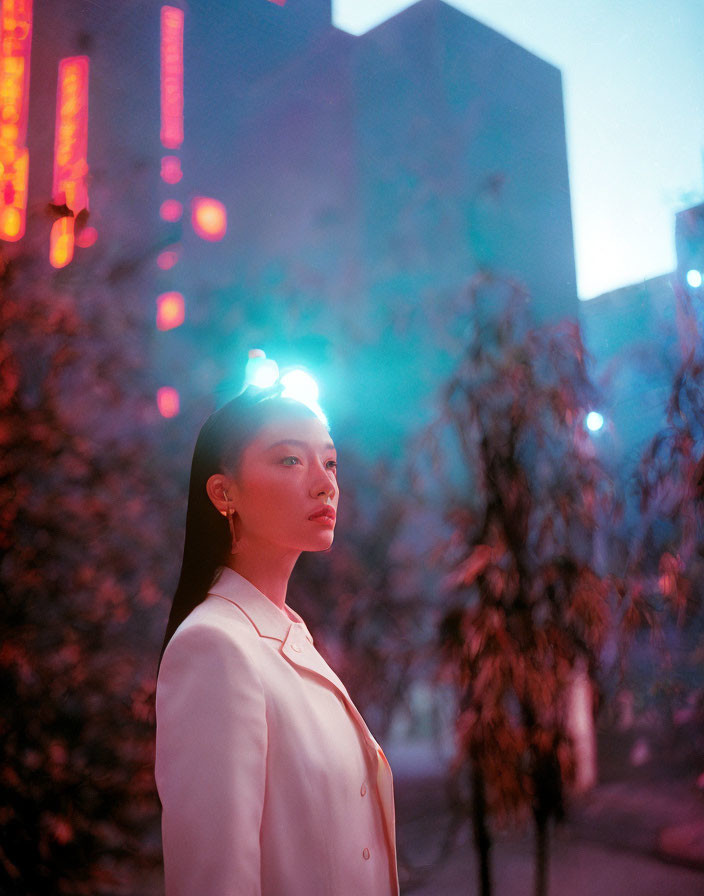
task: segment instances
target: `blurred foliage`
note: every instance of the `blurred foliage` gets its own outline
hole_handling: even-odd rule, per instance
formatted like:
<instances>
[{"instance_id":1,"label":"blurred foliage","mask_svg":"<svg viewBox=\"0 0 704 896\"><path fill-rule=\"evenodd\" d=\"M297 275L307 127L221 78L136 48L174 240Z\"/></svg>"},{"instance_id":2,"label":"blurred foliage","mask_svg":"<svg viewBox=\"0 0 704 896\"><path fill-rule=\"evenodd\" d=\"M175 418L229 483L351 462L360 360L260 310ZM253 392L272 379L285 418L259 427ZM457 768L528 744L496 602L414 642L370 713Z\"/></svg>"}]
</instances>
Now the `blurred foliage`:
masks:
<instances>
[{"instance_id":1,"label":"blurred foliage","mask_svg":"<svg viewBox=\"0 0 704 896\"><path fill-rule=\"evenodd\" d=\"M702 662L704 655L704 462L704 330L701 311L684 285L675 283L681 355L679 367L675 370L666 413L666 424L652 439L643 452L633 480L633 493L637 508L636 521L629 532L624 577L625 587L632 599L625 612L629 628L635 632L644 630L655 637L669 667L669 680L657 682L657 693L668 698L666 702L673 715L683 707L699 706L699 713L704 712L704 678Z\"/></svg>"},{"instance_id":2,"label":"blurred foliage","mask_svg":"<svg viewBox=\"0 0 704 896\"><path fill-rule=\"evenodd\" d=\"M457 767L469 770L474 837L480 856L480 882L483 894L490 892L488 815L505 820L532 809L538 833L538 869L544 873L547 821L562 816L564 790L574 771L575 755L567 724L567 701L579 658L593 674L611 625L614 590L608 578L596 571L592 561L593 537L600 524L615 512L615 493L596 456L583 420L597 399L587 371L585 352L577 325L567 322L531 329L524 296L516 285L484 275L472 278L463 296L462 352L455 372L444 390L439 415L424 435L422 457L426 467L456 483L455 495L445 510L451 533L445 543L446 591L456 596L440 624L441 645L459 692Z\"/></svg>"},{"instance_id":3,"label":"blurred foliage","mask_svg":"<svg viewBox=\"0 0 704 896\"><path fill-rule=\"evenodd\" d=\"M145 849L145 832L153 830L158 810L153 783L153 691L157 642L163 622L164 562L174 563L173 533L166 530L162 502L170 493L155 473L160 431L145 359L149 352L142 297L132 281L133 265L117 267L95 249L90 264L79 258L68 268L55 272L28 240L20 253L0 258L3 297L0 306L0 549L1 626L0 669L2 759L0 767L0 891L9 894L92 894L121 892L122 864L133 861L141 867L158 860L158 843Z\"/></svg>"}]
</instances>

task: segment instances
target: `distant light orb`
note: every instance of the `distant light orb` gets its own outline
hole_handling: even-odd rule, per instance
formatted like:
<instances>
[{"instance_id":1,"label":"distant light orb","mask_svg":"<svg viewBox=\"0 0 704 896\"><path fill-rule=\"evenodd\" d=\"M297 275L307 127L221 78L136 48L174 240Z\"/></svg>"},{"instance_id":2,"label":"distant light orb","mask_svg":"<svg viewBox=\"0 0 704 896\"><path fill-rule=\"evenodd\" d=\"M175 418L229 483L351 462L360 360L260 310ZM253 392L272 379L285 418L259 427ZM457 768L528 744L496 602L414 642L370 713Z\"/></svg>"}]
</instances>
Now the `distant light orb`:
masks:
<instances>
[{"instance_id":1,"label":"distant light orb","mask_svg":"<svg viewBox=\"0 0 704 896\"><path fill-rule=\"evenodd\" d=\"M175 291L160 294L157 299L157 310L156 323L159 330L164 331L175 328L183 324L185 317L185 304L183 295Z\"/></svg>"},{"instance_id":2,"label":"distant light orb","mask_svg":"<svg viewBox=\"0 0 704 896\"><path fill-rule=\"evenodd\" d=\"M183 211L182 203L174 199L169 199L162 202L160 209L160 215L162 219L168 222L173 223L177 222L182 217Z\"/></svg>"},{"instance_id":3,"label":"distant light orb","mask_svg":"<svg viewBox=\"0 0 704 896\"><path fill-rule=\"evenodd\" d=\"M227 229L227 214L224 204L215 199L204 197L195 197L192 201L191 211L192 225L197 235L206 240L217 241L223 238Z\"/></svg>"},{"instance_id":4,"label":"distant light orb","mask_svg":"<svg viewBox=\"0 0 704 896\"><path fill-rule=\"evenodd\" d=\"M174 387L161 387L157 392L157 404L160 414L165 418L172 418L178 415L180 410L180 398L179 393Z\"/></svg>"},{"instance_id":5,"label":"distant light orb","mask_svg":"<svg viewBox=\"0 0 704 896\"><path fill-rule=\"evenodd\" d=\"M164 182L172 185L180 182L183 176L180 159L176 156L172 155L168 155L161 158L161 177Z\"/></svg>"},{"instance_id":6,"label":"distant light orb","mask_svg":"<svg viewBox=\"0 0 704 896\"><path fill-rule=\"evenodd\" d=\"M702 273L698 270L694 269L690 269L686 275L686 280L689 286L693 288L698 289L702 284Z\"/></svg>"},{"instance_id":7,"label":"distant light orb","mask_svg":"<svg viewBox=\"0 0 704 896\"><path fill-rule=\"evenodd\" d=\"M179 256L177 251L173 250L163 250L157 257L157 265L162 270L169 270L174 267L178 260Z\"/></svg>"},{"instance_id":8,"label":"distant light orb","mask_svg":"<svg viewBox=\"0 0 704 896\"><path fill-rule=\"evenodd\" d=\"M249 352L249 358L245 370L245 386L253 385L259 388L267 388L275 384L279 375L279 369L277 363L272 359L267 359L265 353L259 349L254 349Z\"/></svg>"},{"instance_id":9,"label":"distant light orb","mask_svg":"<svg viewBox=\"0 0 704 896\"><path fill-rule=\"evenodd\" d=\"M592 432L597 432L603 427L604 419L602 415L596 411L592 411L587 414L586 421L587 428Z\"/></svg>"},{"instance_id":10,"label":"distant light orb","mask_svg":"<svg viewBox=\"0 0 704 896\"><path fill-rule=\"evenodd\" d=\"M76 235L76 245L82 248L89 248L94 245L98 237L98 232L96 228L92 226L86 226Z\"/></svg>"}]
</instances>

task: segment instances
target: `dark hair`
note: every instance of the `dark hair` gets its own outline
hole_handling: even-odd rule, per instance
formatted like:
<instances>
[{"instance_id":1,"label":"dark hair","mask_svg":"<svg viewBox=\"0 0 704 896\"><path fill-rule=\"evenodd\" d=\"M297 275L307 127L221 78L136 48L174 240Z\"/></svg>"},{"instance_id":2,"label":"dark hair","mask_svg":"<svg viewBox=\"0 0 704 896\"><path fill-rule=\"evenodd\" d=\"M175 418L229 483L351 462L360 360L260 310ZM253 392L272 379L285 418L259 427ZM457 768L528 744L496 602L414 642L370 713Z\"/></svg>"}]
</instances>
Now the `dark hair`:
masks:
<instances>
[{"instance_id":1,"label":"dark hair","mask_svg":"<svg viewBox=\"0 0 704 896\"><path fill-rule=\"evenodd\" d=\"M261 426L281 414L295 414L314 415L314 411L302 403L281 394L282 387L278 384L264 389L251 386L211 415L202 426L195 445L190 476L182 566L169 617L159 660L159 666L167 644L178 627L194 608L204 600L220 566L225 564L230 551L230 532L227 519L220 514L210 500L206 488L209 477L215 473L227 471L236 474L243 451Z\"/></svg>"}]
</instances>

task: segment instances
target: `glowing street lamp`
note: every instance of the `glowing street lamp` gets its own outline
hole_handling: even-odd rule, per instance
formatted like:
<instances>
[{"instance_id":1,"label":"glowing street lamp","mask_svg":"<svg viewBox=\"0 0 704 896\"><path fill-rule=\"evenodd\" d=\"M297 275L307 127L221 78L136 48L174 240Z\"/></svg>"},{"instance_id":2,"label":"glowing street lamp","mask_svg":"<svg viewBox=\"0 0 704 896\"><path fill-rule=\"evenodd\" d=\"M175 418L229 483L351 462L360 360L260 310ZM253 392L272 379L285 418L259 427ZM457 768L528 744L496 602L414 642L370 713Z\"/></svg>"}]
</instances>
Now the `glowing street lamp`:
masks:
<instances>
[{"instance_id":1,"label":"glowing street lamp","mask_svg":"<svg viewBox=\"0 0 704 896\"><path fill-rule=\"evenodd\" d=\"M227 227L227 213L224 204L216 199L205 197L195 197L192 201L192 224L197 235L206 240L213 241L221 240L225 235Z\"/></svg>"},{"instance_id":2,"label":"glowing street lamp","mask_svg":"<svg viewBox=\"0 0 704 896\"><path fill-rule=\"evenodd\" d=\"M598 432L603 427L604 423L603 415L595 411L591 411L587 414L586 421L587 429L591 432Z\"/></svg>"},{"instance_id":3,"label":"glowing street lamp","mask_svg":"<svg viewBox=\"0 0 704 896\"><path fill-rule=\"evenodd\" d=\"M157 310L156 323L159 330L164 331L175 328L183 324L185 317L185 304L183 295L175 290L161 294L157 299Z\"/></svg>"},{"instance_id":4,"label":"glowing street lamp","mask_svg":"<svg viewBox=\"0 0 704 896\"><path fill-rule=\"evenodd\" d=\"M695 289L697 289L701 286L703 281L702 274L699 270L695 269L690 269L686 275L686 280L689 286Z\"/></svg>"}]
</instances>

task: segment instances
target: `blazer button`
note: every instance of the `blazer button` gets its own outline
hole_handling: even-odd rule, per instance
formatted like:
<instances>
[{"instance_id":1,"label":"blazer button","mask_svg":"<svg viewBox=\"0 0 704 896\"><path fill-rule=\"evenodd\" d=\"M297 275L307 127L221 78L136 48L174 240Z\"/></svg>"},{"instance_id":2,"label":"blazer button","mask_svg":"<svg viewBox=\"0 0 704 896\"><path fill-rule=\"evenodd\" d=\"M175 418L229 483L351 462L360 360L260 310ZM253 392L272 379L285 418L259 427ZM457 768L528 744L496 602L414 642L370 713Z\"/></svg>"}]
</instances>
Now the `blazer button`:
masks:
<instances>
[{"instance_id":1,"label":"blazer button","mask_svg":"<svg viewBox=\"0 0 704 896\"><path fill-rule=\"evenodd\" d=\"M362 853L364 859L367 860L370 858L370 853L369 849L365 847Z\"/></svg>"},{"instance_id":2,"label":"blazer button","mask_svg":"<svg viewBox=\"0 0 704 896\"><path fill-rule=\"evenodd\" d=\"M360 790L361 796L365 796L367 791L367 788L365 783L363 783Z\"/></svg>"},{"instance_id":3,"label":"blazer button","mask_svg":"<svg viewBox=\"0 0 704 896\"><path fill-rule=\"evenodd\" d=\"M293 643L292 645L291 643L291 649L296 652L300 652L302 651L302 647L298 644L297 643Z\"/></svg>"}]
</instances>

